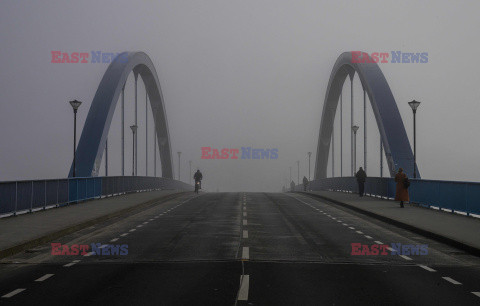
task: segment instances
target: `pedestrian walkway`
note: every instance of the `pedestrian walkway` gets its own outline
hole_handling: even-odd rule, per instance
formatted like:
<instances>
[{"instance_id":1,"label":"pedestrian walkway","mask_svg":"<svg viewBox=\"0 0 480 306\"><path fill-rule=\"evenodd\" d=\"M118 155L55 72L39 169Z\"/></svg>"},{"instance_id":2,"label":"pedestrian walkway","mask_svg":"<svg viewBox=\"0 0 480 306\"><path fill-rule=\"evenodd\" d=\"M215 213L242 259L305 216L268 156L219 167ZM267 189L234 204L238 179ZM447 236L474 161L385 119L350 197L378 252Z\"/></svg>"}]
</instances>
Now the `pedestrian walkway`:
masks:
<instances>
[{"instance_id":1,"label":"pedestrian walkway","mask_svg":"<svg viewBox=\"0 0 480 306\"><path fill-rule=\"evenodd\" d=\"M162 190L158 191L136 193L88 201L63 207L5 218L0 219L0 258L5 257L70 233L103 221L120 214L125 213L142 205L148 205L160 200L171 198L185 193L173 190Z\"/></svg>"},{"instance_id":2,"label":"pedestrian walkway","mask_svg":"<svg viewBox=\"0 0 480 306\"><path fill-rule=\"evenodd\" d=\"M361 198L356 194L328 191L310 191L301 193L324 199L343 206L347 207L397 226L411 230L426 236L443 242L480 256L480 219L474 217L470 217L448 212L425 208L406 204L404 208L400 208L399 203L395 201L365 196Z\"/></svg>"}]
</instances>

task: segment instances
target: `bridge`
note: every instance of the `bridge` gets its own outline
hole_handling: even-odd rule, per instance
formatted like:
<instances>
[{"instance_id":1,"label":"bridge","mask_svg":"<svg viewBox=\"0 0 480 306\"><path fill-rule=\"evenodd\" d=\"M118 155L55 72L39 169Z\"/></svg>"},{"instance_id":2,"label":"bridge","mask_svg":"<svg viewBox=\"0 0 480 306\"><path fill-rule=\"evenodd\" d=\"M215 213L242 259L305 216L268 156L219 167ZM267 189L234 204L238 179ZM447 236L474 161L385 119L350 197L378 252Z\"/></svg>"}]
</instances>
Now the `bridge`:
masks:
<instances>
[{"instance_id":1,"label":"bridge","mask_svg":"<svg viewBox=\"0 0 480 306\"><path fill-rule=\"evenodd\" d=\"M310 178L309 160L307 184L302 184L299 167L296 182L290 177L282 193L243 192L209 192L193 193L191 167L182 181L179 160L176 178L166 108L157 72L149 56L143 52L125 52L118 55L107 68L93 99L77 145L75 136L72 162L65 177L57 179L0 182L0 302L7 304L56 303L154 305L363 305L380 304L413 305L446 304L474 305L480 301L479 271L480 239L477 234L480 229L480 183L422 179L416 160L415 145L411 146L397 103L379 66L372 61L354 62L350 51L340 54L333 66L325 94L319 128L314 166L314 178ZM397 186L394 178L401 167L410 180L408 205L402 210L395 198ZM126 123L125 89L132 73L134 81L133 121ZM356 173L360 165L366 171L365 196L359 197ZM374 136L378 159L375 166L368 162ZM354 101L354 82L358 82L363 90L363 101ZM138 146L139 135L145 138L145 148ZM344 86L350 80L350 97L345 93ZM115 165L110 159L115 153L120 155ZM81 101L72 102L76 114ZM113 166L121 175L111 176ZM140 97L139 86L144 89L145 95ZM358 121L358 105L362 120Z\"/></svg>"}]
</instances>

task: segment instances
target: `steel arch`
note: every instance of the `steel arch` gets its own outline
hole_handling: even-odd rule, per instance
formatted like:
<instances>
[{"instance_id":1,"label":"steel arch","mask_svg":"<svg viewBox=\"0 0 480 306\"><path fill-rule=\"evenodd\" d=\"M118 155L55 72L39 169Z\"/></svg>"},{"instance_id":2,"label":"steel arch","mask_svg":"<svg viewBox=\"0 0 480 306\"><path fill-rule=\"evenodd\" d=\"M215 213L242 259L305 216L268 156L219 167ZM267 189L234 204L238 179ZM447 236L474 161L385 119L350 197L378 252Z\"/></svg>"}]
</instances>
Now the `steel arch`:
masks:
<instances>
[{"instance_id":1,"label":"steel arch","mask_svg":"<svg viewBox=\"0 0 480 306\"><path fill-rule=\"evenodd\" d=\"M109 66L100 83L90 107L76 151L76 177L83 177L97 176L104 151L107 137L118 99L130 72L140 76L144 82L152 110L156 130L162 169L162 177L173 178L173 171L169 132L163 97L155 67L147 54L143 52L123 52L116 57ZM73 175L73 162L68 176Z\"/></svg>"},{"instance_id":2,"label":"steel arch","mask_svg":"<svg viewBox=\"0 0 480 306\"><path fill-rule=\"evenodd\" d=\"M327 88L322 114L318 141L315 174L315 179L326 178L328 158L330 146L332 130L340 94L345 80L347 76L353 77L356 71L360 79L363 87L368 94L384 148L390 175L394 177L396 169L402 167L409 177L413 174L413 153L395 100L386 79L377 63L352 63L352 52L344 52L337 59L332 70ZM417 178L421 178L417 166Z\"/></svg>"}]
</instances>

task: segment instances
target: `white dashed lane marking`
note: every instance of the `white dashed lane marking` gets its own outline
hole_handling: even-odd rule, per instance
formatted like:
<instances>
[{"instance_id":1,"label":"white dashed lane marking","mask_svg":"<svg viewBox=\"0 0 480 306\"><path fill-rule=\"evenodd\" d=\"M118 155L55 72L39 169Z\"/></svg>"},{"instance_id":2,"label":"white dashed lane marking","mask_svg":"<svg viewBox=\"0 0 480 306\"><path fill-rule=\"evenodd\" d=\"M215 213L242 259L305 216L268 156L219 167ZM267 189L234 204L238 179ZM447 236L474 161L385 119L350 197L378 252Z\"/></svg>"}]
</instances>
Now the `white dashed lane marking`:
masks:
<instances>
[{"instance_id":1,"label":"white dashed lane marking","mask_svg":"<svg viewBox=\"0 0 480 306\"><path fill-rule=\"evenodd\" d=\"M129 231L129 232L133 232L137 230L135 228L130 230Z\"/></svg>"},{"instance_id":2,"label":"white dashed lane marking","mask_svg":"<svg viewBox=\"0 0 480 306\"><path fill-rule=\"evenodd\" d=\"M238 296L238 300L241 301L246 301L248 300L249 286L249 275L244 275L240 276L240 278L241 283L239 292Z\"/></svg>"},{"instance_id":3,"label":"white dashed lane marking","mask_svg":"<svg viewBox=\"0 0 480 306\"><path fill-rule=\"evenodd\" d=\"M27 289L24 288L18 288L20 289L16 289L9 293L2 296L2 298L10 298L14 296L19 293L23 292L23 291Z\"/></svg>"},{"instance_id":4,"label":"white dashed lane marking","mask_svg":"<svg viewBox=\"0 0 480 306\"><path fill-rule=\"evenodd\" d=\"M111 242L115 242L120 238L115 238L111 240L109 241Z\"/></svg>"},{"instance_id":5,"label":"white dashed lane marking","mask_svg":"<svg viewBox=\"0 0 480 306\"><path fill-rule=\"evenodd\" d=\"M373 239L371 236L366 235L364 236L368 239Z\"/></svg>"},{"instance_id":6,"label":"white dashed lane marking","mask_svg":"<svg viewBox=\"0 0 480 306\"><path fill-rule=\"evenodd\" d=\"M124 237L128 235L128 233L124 233L119 236Z\"/></svg>"},{"instance_id":7,"label":"white dashed lane marking","mask_svg":"<svg viewBox=\"0 0 480 306\"><path fill-rule=\"evenodd\" d=\"M35 282L42 282L49 278L53 276L55 274L45 274L45 275L35 280Z\"/></svg>"},{"instance_id":8,"label":"white dashed lane marking","mask_svg":"<svg viewBox=\"0 0 480 306\"><path fill-rule=\"evenodd\" d=\"M409 257L404 255L398 255L401 257L405 259L406 260L410 260L411 262L412 258Z\"/></svg>"},{"instance_id":9,"label":"white dashed lane marking","mask_svg":"<svg viewBox=\"0 0 480 306\"><path fill-rule=\"evenodd\" d=\"M244 226L248 225L247 222L247 220L245 219L243 220L243 224Z\"/></svg>"},{"instance_id":10,"label":"white dashed lane marking","mask_svg":"<svg viewBox=\"0 0 480 306\"><path fill-rule=\"evenodd\" d=\"M243 238L246 238L244 239L248 238L248 230L243 230Z\"/></svg>"},{"instance_id":11,"label":"white dashed lane marking","mask_svg":"<svg viewBox=\"0 0 480 306\"><path fill-rule=\"evenodd\" d=\"M79 260L75 260L70 263L63 265L63 267L70 267L74 265L79 262L81 261Z\"/></svg>"},{"instance_id":12,"label":"white dashed lane marking","mask_svg":"<svg viewBox=\"0 0 480 306\"><path fill-rule=\"evenodd\" d=\"M356 231L356 233L361 234L362 234L364 233L360 231Z\"/></svg>"},{"instance_id":13,"label":"white dashed lane marking","mask_svg":"<svg viewBox=\"0 0 480 306\"><path fill-rule=\"evenodd\" d=\"M480 297L480 292L470 292L473 294L477 296L478 297Z\"/></svg>"},{"instance_id":14,"label":"white dashed lane marking","mask_svg":"<svg viewBox=\"0 0 480 306\"><path fill-rule=\"evenodd\" d=\"M247 260L249 260L249 247L243 247L242 250L242 259Z\"/></svg>"},{"instance_id":15,"label":"white dashed lane marking","mask_svg":"<svg viewBox=\"0 0 480 306\"><path fill-rule=\"evenodd\" d=\"M442 277L443 279L455 285L461 285L461 283L449 277Z\"/></svg>"},{"instance_id":16,"label":"white dashed lane marking","mask_svg":"<svg viewBox=\"0 0 480 306\"><path fill-rule=\"evenodd\" d=\"M437 271L427 266L423 265L417 265L420 267L430 272L435 272Z\"/></svg>"},{"instance_id":17,"label":"white dashed lane marking","mask_svg":"<svg viewBox=\"0 0 480 306\"><path fill-rule=\"evenodd\" d=\"M376 244L380 244L383 245L383 242L379 241L375 241Z\"/></svg>"}]
</instances>

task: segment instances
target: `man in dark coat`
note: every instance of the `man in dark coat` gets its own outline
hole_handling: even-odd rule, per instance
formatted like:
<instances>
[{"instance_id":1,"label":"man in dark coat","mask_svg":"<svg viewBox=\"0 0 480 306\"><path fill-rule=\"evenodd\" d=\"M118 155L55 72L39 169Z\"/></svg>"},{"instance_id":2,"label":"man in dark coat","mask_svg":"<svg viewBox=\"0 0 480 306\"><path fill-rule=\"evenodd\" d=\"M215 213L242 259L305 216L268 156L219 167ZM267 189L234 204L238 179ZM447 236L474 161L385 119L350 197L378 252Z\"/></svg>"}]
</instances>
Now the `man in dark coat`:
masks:
<instances>
[{"instance_id":1,"label":"man in dark coat","mask_svg":"<svg viewBox=\"0 0 480 306\"><path fill-rule=\"evenodd\" d=\"M355 176L357 180L359 188L359 196L362 197L363 197L364 191L364 186L366 179L367 176L365 171L364 171L362 167L361 166Z\"/></svg>"},{"instance_id":2,"label":"man in dark coat","mask_svg":"<svg viewBox=\"0 0 480 306\"><path fill-rule=\"evenodd\" d=\"M305 175L303 179L304 191L307 191L307 187L309 182L307 178L306 179Z\"/></svg>"},{"instance_id":3,"label":"man in dark coat","mask_svg":"<svg viewBox=\"0 0 480 306\"><path fill-rule=\"evenodd\" d=\"M409 195L407 187L406 189L404 184L406 177L407 179L407 175L404 173L402 168L399 168L398 173L395 175L396 189L395 201L400 201L400 207L404 209L404 203L405 201L409 201Z\"/></svg>"}]
</instances>

